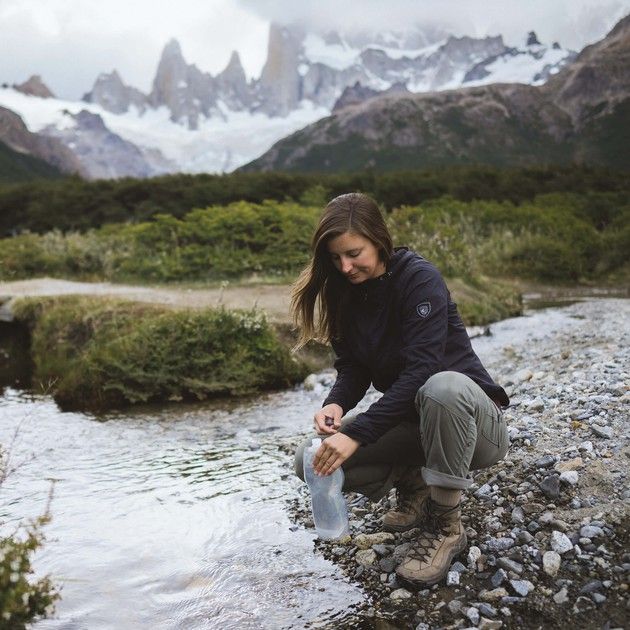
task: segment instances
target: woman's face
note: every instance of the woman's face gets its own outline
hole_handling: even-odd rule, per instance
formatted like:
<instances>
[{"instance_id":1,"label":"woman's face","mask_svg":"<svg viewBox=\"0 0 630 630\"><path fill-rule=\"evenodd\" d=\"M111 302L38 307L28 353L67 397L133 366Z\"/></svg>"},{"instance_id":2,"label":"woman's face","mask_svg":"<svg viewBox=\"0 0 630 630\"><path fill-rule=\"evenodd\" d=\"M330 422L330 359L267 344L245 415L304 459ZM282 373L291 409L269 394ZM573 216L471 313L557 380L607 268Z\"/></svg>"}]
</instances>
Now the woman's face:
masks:
<instances>
[{"instance_id":1,"label":"woman's face","mask_svg":"<svg viewBox=\"0 0 630 630\"><path fill-rule=\"evenodd\" d=\"M385 273L386 268L379 256L378 249L369 239L351 232L346 232L328 241L328 250L335 268L352 284L358 284L372 278L375 278Z\"/></svg>"}]
</instances>

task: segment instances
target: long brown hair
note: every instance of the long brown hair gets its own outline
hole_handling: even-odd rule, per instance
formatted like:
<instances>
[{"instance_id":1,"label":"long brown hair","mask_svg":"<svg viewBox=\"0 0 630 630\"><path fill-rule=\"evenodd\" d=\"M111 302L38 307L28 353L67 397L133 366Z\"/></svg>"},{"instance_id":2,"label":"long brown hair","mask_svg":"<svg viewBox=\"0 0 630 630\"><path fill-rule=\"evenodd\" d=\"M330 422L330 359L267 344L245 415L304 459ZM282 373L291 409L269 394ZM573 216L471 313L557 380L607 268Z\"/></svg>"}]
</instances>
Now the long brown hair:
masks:
<instances>
[{"instance_id":1,"label":"long brown hair","mask_svg":"<svg viewBox=\"0 0 630 630\"><path fill-rule=\"evenodd\" d=\"M294 323L300 332L295 348L300 348L313 338L327 343L340 334L339 305L343 290L349 283L335 268L328 250L328 241L348 232L370 239L378 250L382 261L386 264L393 251L392 239L379 208L374 200L362 193L347 193L334 198L325 208L311 240L312 259L293 285L291 299L291 312ZM315 321L316 306L318 311L317 321Z\"/></svg>"}]
</instances>

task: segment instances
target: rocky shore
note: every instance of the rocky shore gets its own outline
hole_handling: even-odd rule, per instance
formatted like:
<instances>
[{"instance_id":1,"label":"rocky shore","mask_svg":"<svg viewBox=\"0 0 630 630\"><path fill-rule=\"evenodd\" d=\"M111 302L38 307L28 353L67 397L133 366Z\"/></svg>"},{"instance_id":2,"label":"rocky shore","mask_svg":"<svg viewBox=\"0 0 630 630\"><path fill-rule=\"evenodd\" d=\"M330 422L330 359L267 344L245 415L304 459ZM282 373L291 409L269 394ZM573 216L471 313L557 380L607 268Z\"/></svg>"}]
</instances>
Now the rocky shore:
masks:
<instances>
[{"instance_id":1,"label":"rocky shore","mask_svg":"<svg viewBox=\"0 0 630 630\"><path fill-rule=\"evenodd\" d=\"M474 484L463 500L462 509L469 542L467 550L454 561L445 580L432 587L413 590L398 582L394 568L406 553L416 533L390 534L381 531L380 519L394 501L393 494L374 505L360 495L350 495L351 539L344 541L316 541L316 551L340 566L349 579L363 585L368 603L344 627L413 628L421 630L444 628L556 628L563 627L612 629L626 627L630 615L628 525L630 494L627 477L629 449L628 413L630 397L630 301L609 299L584 302L493 325L490 334L474 343L490 373L506 388L512 401L505 415L512 445L505 459L490 469L473 473ZM299 486L300 498L292 505L297 526L312 527L306 487ZM332 380L330 373L310 377L307 385L325 390Z\"/></svg>"}]
</instances>

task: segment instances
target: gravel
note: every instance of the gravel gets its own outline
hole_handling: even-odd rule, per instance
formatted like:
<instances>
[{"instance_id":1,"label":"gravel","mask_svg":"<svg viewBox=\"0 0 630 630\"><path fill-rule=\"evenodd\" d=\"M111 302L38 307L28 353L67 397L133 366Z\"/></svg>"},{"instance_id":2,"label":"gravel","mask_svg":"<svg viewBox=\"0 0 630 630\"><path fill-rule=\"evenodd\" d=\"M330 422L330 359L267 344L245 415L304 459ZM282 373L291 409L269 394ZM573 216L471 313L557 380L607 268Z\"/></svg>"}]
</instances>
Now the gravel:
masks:
<instances>
[{"instance_id":1,"label":"gravel","mask_svg":"<svg viewBox=\"0 0 630 630\"><path fill-rule=\"evenodd\" d=\"M352 528L353 539L344 545L336 541L316 541L316 549L365 587L371 625L376 617L397 627L433 629L478 627L528 628L574 626L600 628L624 628L630 606L628 580L630 561L627 544L630 503L626 462L630 456L627 419L630 400L630 300L608 299L583 302L491 326L493 334L473 340L485 366L508 391L512 405L504 414L512 444L506 458L491 468L473 472L473 484L462 500L462 512L468 536L468 549L455 559L443 581L430 587L399 584L394 569L407 552L417 532L370 537L381 532L380 518L394 503L394 493L374 505L359 495L349 495L351 508L365 510ZM296 522L305 524L309 517L304 486L296 508ZM344 555L331 550L346 549Z\"/></svg>"}]
</instances>

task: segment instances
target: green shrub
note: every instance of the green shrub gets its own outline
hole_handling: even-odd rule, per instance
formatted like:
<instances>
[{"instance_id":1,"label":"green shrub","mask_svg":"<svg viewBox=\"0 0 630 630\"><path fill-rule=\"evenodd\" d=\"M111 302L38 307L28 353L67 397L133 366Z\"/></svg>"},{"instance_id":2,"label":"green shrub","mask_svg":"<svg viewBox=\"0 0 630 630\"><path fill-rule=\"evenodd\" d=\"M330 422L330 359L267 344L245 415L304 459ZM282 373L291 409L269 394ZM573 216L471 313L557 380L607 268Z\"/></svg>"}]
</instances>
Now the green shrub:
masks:
<instances>
[{"instance_id":1,"label":"green shrub","mask_svg":"<svg viewBox=\"0 0 630 630\"><path fill-rule=\"evenodd\" d=\"M286 387L306 376L306 367L294 359L279 341L262 313L255 311L230 311L220 308L200 311L178 310L123 301L81 297L20 300L15 307L16 318L29 322L32 329L32 351L35 368L35 380L50 388L56 400L65 408L83 408L100 409L142 402L166 400L199 400L211 397L247 394L266 389Z\"/></svg>"}]
</instances>

